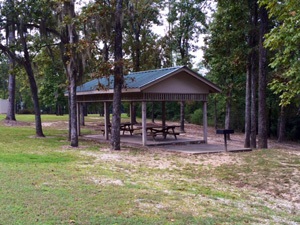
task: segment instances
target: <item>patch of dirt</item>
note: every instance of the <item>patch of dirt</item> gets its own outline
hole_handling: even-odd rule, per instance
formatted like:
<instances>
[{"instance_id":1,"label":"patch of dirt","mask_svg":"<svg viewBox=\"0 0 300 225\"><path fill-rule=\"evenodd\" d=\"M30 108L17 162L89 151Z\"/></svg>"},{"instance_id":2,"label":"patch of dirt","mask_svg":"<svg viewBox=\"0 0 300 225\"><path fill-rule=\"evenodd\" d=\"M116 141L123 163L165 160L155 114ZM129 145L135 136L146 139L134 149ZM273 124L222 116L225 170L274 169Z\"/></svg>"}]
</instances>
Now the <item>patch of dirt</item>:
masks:
<instances>
[{"instance_id":1,"label":"patch of dirt","mask_svg":"<svg viewBox=\"0 0 300 225\"><path fill-rule=\"evenodd\" d=\"M124 185L123 181L119 180L116 180L104 178L98 178L92 177L91 179L95 184L102 185L111 185L120 186L124 186Z\"/></svg>"},{"instance_id":2,"label":"patch of dirt","mask_svg":"<svg viewBox=\"0 0 300 225\"><path fill-rule=\"evenodd\" d=\"M69 145L64 145L66 146L62 146L62 150L64 151L65 150L75 150L82 149L86 149L88 146L81 145L77 147L73 147Z\"/></svg>"},{"instance_id":3,"label":"patch of dirt","mask_svg":"<svg viewBox=\"0 0 300 225\"><path fill-rule=\"evenodd\" d=\"M54 127L58 129L68 129L68 122L64 121L57 121L55 122L43 122L42 125L44 127Z\"/></svg>"},{"instance_id":4,"label":"patch of dirt","mask_svg":"<svg viewBox=\"0 0 300 225\"><path fill-rule=\"evenodd\" d=\"M161 146L148 148L140 146L136 146L122 145L122 151L110 151L109 147L105 148L101 148L100 152L91 152L81 151L82 154L94 157L94 164L100 164L104 162L112 164L110 165L121 164L129 164L133 166L122 168L123 172L129 174L141 167L146 167L171 171L183 171L183 173L189 170L197 173L197 170L203 168L208 170L217 168L223 165L246 165L244 154L252 154L250 153L224 153L212 154L190 155L182 153L178 153L163 151ZM245 174L245 180L248 176L254 177L253 182L248 183L238 179L228 182L233 186L253 193L253 201L258 201L259 196L265 196L267 202L275 202L269 207L285 208L292 213L296 211L300 210L300 174L299 165L291 164L287 160L287 164L278 170L276 174L269 174L261 175L256 172ZM279 143L273 139L268 140L269 149L277 149L291 155L291 157L300 156L300 143L291 142ZM186 133L179 135L192 138L197 138L202 137L203 129L200 125L186 124L185 129ZM218 135L213 127L208 127L208 144L224 145L224 135ZM231 134L231 138L228 142L229 146L244 147L244 133L237 133ZM109 184L122 185L119 181L109 180L102 180L99 178L92 178L95 183L102 185ZM206 180L206 184L213 183L218 178L213 176L210 180ZM99 129L99 125L95 126L88 124L89 129ZM133 149L137 149L137 151L146 151L145 155L141 153L135 154ZM165 179L177 179L176 175L172 178L172 173ZM178 125L178 123L167 122L171 125ZM164 179L164 177L157 177L157 179ZM184 179L182 176L180 179Z\"/></svg>"},{"instance_id":5,"label":"patch of dirt","mask_svg":"<svg viewBox=\"0 0 300 225\"><path fill-rule=\"evenodd\" d=\"M29 126L33 125L29 122L17 121L7 120L5 119L1 121L2 124L6 126L13 126L11 127L20 126Z\"/></svg>"},{"instance_id":6,"label":"patch of dirt","mask_svg":"<svg viewBox=\"0 0 300 225\"><path fill-rule=\"evenodd\" d=\"M193 163L213 166L215 167L219 166L223 164L242 163L235 155L218 153L218 157L215 157L215 154L211 155L202 155L194 156L178 153L171 153L164 151L162 151L161 147L153 147L149 148L145 148L148 152L155 153L159 153L162 159L165 155L170 155L178 154L182 156L181 158L182 162L190 163L192 158L196 158L196 160L192 160ZM269 139L268 144L269 148L276 149L281 149L288 152L292 154L300 155L300 143L292 142L279 143L273 139ZM185 133L179 135L182 136L196 139L203 136L203 127L199 125L191 124L185 124ZM216 130L212 127L208 127L208 143L211 144L224 145L224 135L216 134ZM228 146L239 147L244 147L244 134L236 132L230 136L230 140L228 140ZM95 130L99 130L99 126L102 124L97 124L94 122L86 122L85 128ZM176 122L172 122L168 121L167 124L170 125L180 125ZM126 146L122 146L122 151L126 151ZM106 151L110 151L107 148ZM140 146L139 148L144 148Z\"/></svg>"},{"instance_id":7,"label":"patch of dirt","mask_svg":"<svg viewBox=\"0 0 300 225\"><path fill-rule=\"evenodd\" d=\"M221 153L223 154L218 154L218 157L214 156L215 155L210 155L202 158L203 161L201 163L202 165L209 166L218 167L225 164L231 164L240 165L242 164L242 160L241 159L236 157L233 155L229 155L225 153Z\"/></svg>"}]
</instances>

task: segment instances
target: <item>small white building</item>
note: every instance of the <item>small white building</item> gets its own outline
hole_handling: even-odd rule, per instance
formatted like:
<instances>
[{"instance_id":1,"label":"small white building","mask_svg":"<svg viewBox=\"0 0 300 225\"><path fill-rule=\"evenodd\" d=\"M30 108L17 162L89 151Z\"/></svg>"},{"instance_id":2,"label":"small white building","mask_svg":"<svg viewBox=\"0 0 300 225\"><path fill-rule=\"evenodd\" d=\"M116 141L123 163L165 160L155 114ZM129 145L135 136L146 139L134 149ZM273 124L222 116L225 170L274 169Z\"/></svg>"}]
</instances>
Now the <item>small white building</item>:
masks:
<instances>
[{"instance_id":1,"label":"small white building","mask_svg":"<svg viewBox=\"0 0 300 225\"><path fill-rule=\"evenodd\" d=\"M0 99L0 114L6 114L8 109L8 99Z\"/></svg>"}]
</instances>

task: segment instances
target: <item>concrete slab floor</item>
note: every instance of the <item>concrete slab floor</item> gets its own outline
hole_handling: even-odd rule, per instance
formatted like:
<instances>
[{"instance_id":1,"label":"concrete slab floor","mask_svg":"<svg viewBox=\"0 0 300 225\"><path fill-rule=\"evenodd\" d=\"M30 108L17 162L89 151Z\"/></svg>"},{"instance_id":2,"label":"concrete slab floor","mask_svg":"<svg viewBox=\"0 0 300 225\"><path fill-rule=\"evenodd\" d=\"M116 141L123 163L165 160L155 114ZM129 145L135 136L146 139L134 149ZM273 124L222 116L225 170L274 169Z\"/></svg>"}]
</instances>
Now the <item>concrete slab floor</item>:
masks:
<instances>
[{"instance_id":1,"label":"concrete slab floor","mask_svg":"<svg viewBox=\"0 0 300 225\"><path fill-rule=\"evenodd\" d=\"M225 152L225 146L220 144L205 144L202 140L198 140L185 137L181 137L176 140L172 137L168 137L165 139L156 138L154 141L150 136L147 141L147 148L158 148L161 150L165 151L182 153L191 154L199 154L218 153ZM132 144L142 146L142 140L141 135L121 135L121 142L125 144ZM84 135L83 138L97 141L102 142L108 142L103 135ZM229 142L227 148L228 152L233 152L250 151L253 149L247 148L233 146L230 146Z\"/></svg>"},{"instance_id":2,"label":"concrete slab floor","mask_svg":"<svg viewBox=\"0 0 300 225\"><path fill-rule=\"evenodd\" d=\"M202 154L217 153L226 152L225 149L224 145L211 144L207 144L201 143L200 144L196 144L176 145L170 145L160 146L161 149L164 150L171 152L185 153L188 154ZM228 146L227 151L228 152L239 152L250 151L253 149L247 148L242 148L232 147Z\"/></svg>"}]
</instances>

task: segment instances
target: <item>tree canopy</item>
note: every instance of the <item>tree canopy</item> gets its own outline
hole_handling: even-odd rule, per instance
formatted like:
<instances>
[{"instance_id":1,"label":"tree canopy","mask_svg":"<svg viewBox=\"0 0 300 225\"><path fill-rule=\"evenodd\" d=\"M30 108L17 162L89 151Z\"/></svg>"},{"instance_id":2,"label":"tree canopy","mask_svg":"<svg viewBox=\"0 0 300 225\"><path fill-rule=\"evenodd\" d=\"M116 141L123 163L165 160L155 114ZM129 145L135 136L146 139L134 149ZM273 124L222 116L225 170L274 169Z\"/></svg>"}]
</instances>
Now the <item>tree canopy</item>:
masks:
<instances>
[{"instance_id":1,"label":"tree canopy","mask_svg":"<svg viewBox=\"0 0 300 225\"><path fill-rule=\"evenodd\" d=\"M13 112L26 106L30 112L36 112L36 125L37 135L43 136L40 116L41 112L57 112L63 108L70 114L70 138L72 146L78 146L77 131L76 87L89 79L114 74L119 82L115 87L118 92L122 86L123 77L130 71L138 71L178 65L186 65L195 69L199 69L193 62L194 53L199 51L198 41L201 35L206 34L203 63L208 69L207 77L224 89L222 94L214 97L216 107L209 107L210 121L218 121L217 125L245 131L245 143L255 145L257 130L260 138L266 139L265 135L278 136L277 127L286 127L289 138L293 140L300 127L292 121L297 121L300 101L299 77L300 65L300 47L299 20L300 3L295 0L244 0L240 1L228 0L218 0L211 20L207 20L207 7L211 0L125 0L121 1L99 0L78 3L74 0L43 0L39 1L29 0L0 1L0 32L1 66L0 93L3 98L12 97L12 105L17 107ZM187 103L186 114L187 119L198 116L197 103ZM179 105L173 103L168 106L171 117L178 119L180 112L175 108ZM166 26L165 33L157 35L154 27L162 24ZM69 93L69 108L63 95L66 88ZM284 121L285 111L292 112ZM114 107L120 107L119 96ZM121 12L122 16L118 17L116 12ZM117 142L114 148L120 148ZM80 4L82 9L75 8ZM116 117L115 124L120 120ZM278 125L278 120L284 122Z\"/></svg>"},{"instance_id":2,"label":"tree canopy","mask_svg":"<svg viewBox=\"0 0 300 225\"><path fill-rule=\"evenodd\" d=\"M274 26L267 35L264 43L267 48L274 52L274 55L271 59L270 65L274 70L274 78L270 84L272 91L280 96L280 105L286 106L292 103L296 97L299 103L300 87L299 89L300 78L299 74L300 68L300 64L299 60L300 56L300 35L299 31L300 21L300 5L299 1L293 0L280 1L274 0L267 1L261 0L259 4L265 5L269 13L270 18L274 20Z\"/></svg>"}]
</instances>

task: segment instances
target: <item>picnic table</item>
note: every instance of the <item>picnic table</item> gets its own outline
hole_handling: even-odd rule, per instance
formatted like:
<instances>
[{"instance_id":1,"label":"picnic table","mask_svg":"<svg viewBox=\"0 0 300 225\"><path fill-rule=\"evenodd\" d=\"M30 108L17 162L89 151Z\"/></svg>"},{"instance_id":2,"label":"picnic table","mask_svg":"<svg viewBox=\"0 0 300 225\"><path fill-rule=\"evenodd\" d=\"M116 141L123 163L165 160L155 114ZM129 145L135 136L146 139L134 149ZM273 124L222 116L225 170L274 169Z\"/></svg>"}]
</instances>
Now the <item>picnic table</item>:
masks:
<instances>
[{"instance_id":1,"label":"picnic table","mask_svg":"<svg viewBox=\"0 0 300 225\"><path fill-rule=\"evenodd\" d=\"M177 141L177 135L181 134L175 130L176 127L180 127L181 126L171 125L167 125L163 126L154 124L150 124L152 125L147 125L146 128L147 136L151 136L155 141L156 136L162 135L165 140L167 136L168 135L172 135ZM142 129L142 126L138 126L137 129Z\"/></svg>"},{"instance_id":2,"label":"picnic table","mask_svg":"<svg viewBox=\"0 0 300 225\"><path fill-rule=\"evenodd\" d=\"M128 122L126 123L121 123L120 128L121 131L123 131L123 134L124 136L125 132L129 132L131 136L135 130L140 130L140 128L137 128L133 126L134 125Z\"/></svg>"},{"instance_id":3,"label":"picnic table","mask_svg":"<svg viewBox=\"0 0 300 225\"><path fill-rule=\"evenodd\" d=\"M134 130L138 130L141 128L137 128L133 127L133 125L131 123L128 122L122 123L120 125L120 131L122 131L124 136L125 132L129 132L131 136L133 134ZM108 127L108 132L111 133L111 125L109 122ZM103 132L103 136L105 132L104 128L100 130Z\"/></svg>"},{"instance_id":4,"label":"picnic table","mask_svg":"<svg viewBox=\"0 0 300 225\"><path fill-rule=\"evenodd\" d=\"M164 126L156 124L147 124L146 128L147 136L151 136L155 141L156 136L162 135L165 140L167 136L168 135L174 136L174 137L177 141L177 135L181 134L180 133L175 131L176 127L180 127L181 126L173 125L166 125ZM133 124L132 124L128 122L124 123L121 123L120 126L120 131L124 132L123 133L123 135L127 132L131 133L129 134L132 135L133 135L134 131L137 130L142 130L142 126L141 125L137 125L133 126ZM108 132L111 133L111 124L108 124ZM106 130L102 129L103 134L104 136L105 131Z\"/></svg>"}]
</instances>

